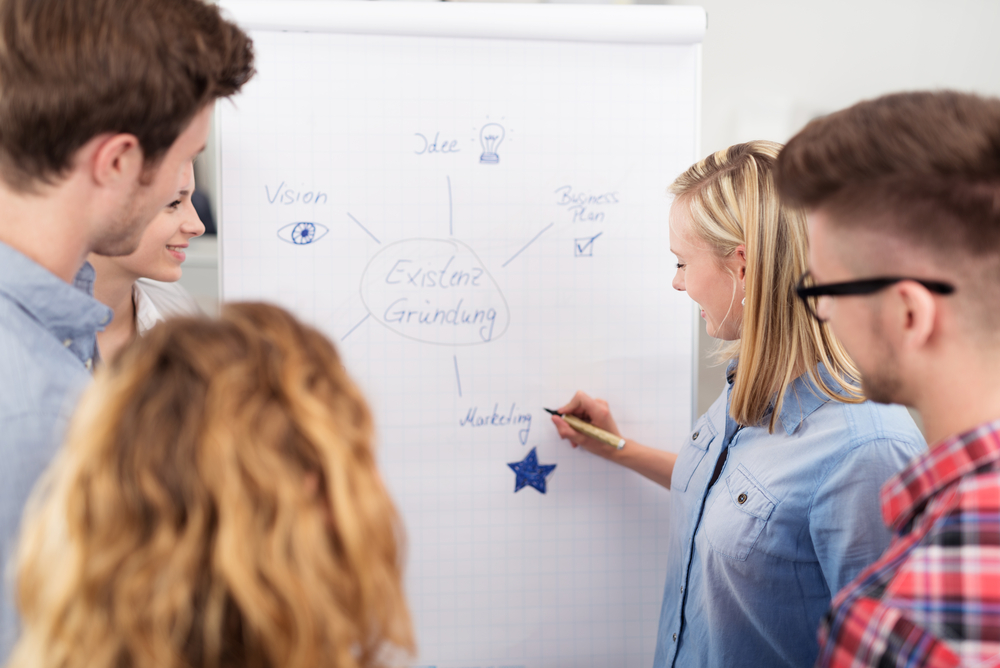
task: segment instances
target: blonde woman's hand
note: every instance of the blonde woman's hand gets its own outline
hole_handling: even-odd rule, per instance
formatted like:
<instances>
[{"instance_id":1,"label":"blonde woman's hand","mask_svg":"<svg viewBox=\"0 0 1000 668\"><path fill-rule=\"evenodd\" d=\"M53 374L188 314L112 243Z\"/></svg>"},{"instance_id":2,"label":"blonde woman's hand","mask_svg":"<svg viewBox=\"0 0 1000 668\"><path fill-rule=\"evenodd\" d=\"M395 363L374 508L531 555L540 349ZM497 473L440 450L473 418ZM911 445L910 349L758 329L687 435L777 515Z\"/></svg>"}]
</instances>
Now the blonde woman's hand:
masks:
<instances>
[{"instance_id":1,"label":"blonde woman's hand","mask_svg":"<svg viewBox=\"0 0 1000 668\"><path fill-rule=\"evenodd\" d=\"M578 391L569 402L557 410L560 414L573 415L597 427L616 435L621 435L610 411L608 403L603 399L591 397L582 391ZM551 419L560 437L571 442L574 448L579 446L592 453L610 460L615 460L618 452L615 448L574 430L560 416L552 416Z\"/></svg>"}]
</instances>

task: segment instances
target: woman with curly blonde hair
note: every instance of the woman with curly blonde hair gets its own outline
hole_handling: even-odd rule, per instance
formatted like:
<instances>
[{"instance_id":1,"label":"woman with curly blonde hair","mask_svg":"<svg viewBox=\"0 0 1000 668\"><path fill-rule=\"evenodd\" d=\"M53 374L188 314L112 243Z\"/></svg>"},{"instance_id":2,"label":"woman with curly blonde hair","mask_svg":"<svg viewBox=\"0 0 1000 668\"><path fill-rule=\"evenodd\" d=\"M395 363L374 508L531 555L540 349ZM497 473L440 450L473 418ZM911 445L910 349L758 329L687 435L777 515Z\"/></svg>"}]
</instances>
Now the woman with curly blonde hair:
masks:
<instances>
[{"instance_id":1,"label":"woman with curly blonde hair","mask_svg":"<svg viewBox=\"0 0 1000 668\"><path fill-rule=\"evenodd\" d=\"M17 596L23 627L8 667L168 668L199 667L363 668L392 665L415 650L401 579L402 529L376 468L370 413L358 389L348 377L331 342L279 308L258 303L226 306L220 319L179 319L161 324L103 370L77 410L65 448L36 490L27 512L18 555Z\"/></svg>"}]
</instances>

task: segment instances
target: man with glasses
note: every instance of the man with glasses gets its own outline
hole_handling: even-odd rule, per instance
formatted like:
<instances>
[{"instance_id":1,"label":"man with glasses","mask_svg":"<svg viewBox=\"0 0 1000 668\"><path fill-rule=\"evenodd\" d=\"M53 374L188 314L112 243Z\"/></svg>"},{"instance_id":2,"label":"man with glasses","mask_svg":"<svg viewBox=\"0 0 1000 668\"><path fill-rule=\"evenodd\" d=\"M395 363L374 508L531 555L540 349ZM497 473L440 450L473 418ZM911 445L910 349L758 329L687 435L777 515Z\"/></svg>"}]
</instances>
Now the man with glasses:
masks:
<instances>
[{"instance_id":1,"label":"man with glasses","mask_svg":"<svg viewBox=\"0 0 1000 668\"><path fill-rule=\"evenodd\" d=\"M895 538L885 554L836 596L820 630L821 666L920 666L995 665L1000 652L1000 100L950 92L898 94L868 101L812 122L787 144L779 159L778 178L781 196L808 209L810 228L810 272L799 282L798 293L818 320L827 324L852 354L862 374L862 386L870 399L914 406L922 415L930 448L882 488L882 513Z\"/></svg>"}]
</instances>

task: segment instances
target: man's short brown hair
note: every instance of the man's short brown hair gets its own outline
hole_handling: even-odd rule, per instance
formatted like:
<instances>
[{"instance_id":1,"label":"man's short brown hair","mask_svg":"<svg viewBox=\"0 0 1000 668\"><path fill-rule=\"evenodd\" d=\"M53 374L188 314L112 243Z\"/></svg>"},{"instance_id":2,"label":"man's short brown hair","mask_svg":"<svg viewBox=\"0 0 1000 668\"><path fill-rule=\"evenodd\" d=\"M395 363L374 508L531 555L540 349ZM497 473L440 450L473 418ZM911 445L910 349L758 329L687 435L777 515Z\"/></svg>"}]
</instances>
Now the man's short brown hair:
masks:
<instances>
[{"instance_id":1,"label":"man's short brown hair","mask_svg":"<svg viewBox=\"0 0 1000 668\"><path fill-rule=\"evenodd\" d=\"M92 138L104 133L130 133L138 138L147 166L156 164L194 117L209 102L235 93L253 74L252 42L238 27L222 18L217 7L201 0L0 0L0 176L16 190L31 190L38 181L51 183L67 171L76 152Z\"/></svg>"},{"instance_id":2,"label":"man's short brown hair","mask_svg":"<svg viewBox=\"0 0 1000 668\"><path fill-rule=\"evenodd\" d=\"M823 208L834 215L838 225L874 227L935 253L981 256L1000 252L1000 99L948 91L893 94L862 103L813 121L789 141L779 157L776 176L780 195L791 203L811 209Z\"/></svg>"}]
</instances>

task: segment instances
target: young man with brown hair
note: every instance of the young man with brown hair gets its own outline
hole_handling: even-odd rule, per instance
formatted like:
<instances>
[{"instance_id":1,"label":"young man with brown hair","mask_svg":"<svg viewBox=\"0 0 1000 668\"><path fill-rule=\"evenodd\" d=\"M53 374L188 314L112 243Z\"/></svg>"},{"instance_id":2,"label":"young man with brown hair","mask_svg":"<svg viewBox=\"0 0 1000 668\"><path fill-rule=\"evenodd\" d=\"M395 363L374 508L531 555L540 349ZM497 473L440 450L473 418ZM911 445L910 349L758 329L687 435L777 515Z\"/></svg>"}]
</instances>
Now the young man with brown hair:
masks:
<instances>
[{"instance_id":1,"label":"young man with brown hair","mask_svg":"<svg viewBox=\"0 0 1000 668\"><path fill-rule=\"evenodd\" d=\"M146 224L171 200L192 160L204 147L214 100L235 93L253 74L252 44L240 29L221 18L217 8L199 0L0 0L0 463L0 557L5 565L28 492L59 446L67 416L94 363L96 332L110 321L111 311L91 297L93 270L84 261L89 252L121 256L135 250ZM17 632L11 593L0 580L0 664L5 658Z\"/></svg>"},{"instance_id":2,"label":"young man with brown hair","mask_svg":"<svg viewBox=\"0 0 1000 668\"><path fill-rule=\"evenodd\" d=\"M921 412L930 448L882 488L882 515L895 537L885 554L836 596L820 631L820 666L918 666L997 665L1000 639L1000 100L966 94L942 92L897 94L865 102L813 122L789 142L779 158L779 189L784 198L808 208L810 225L810 272L799 285L799 294L844 343L862 372L864 389L872 400L908 404Z\"/></svg>"}]
</instances>

